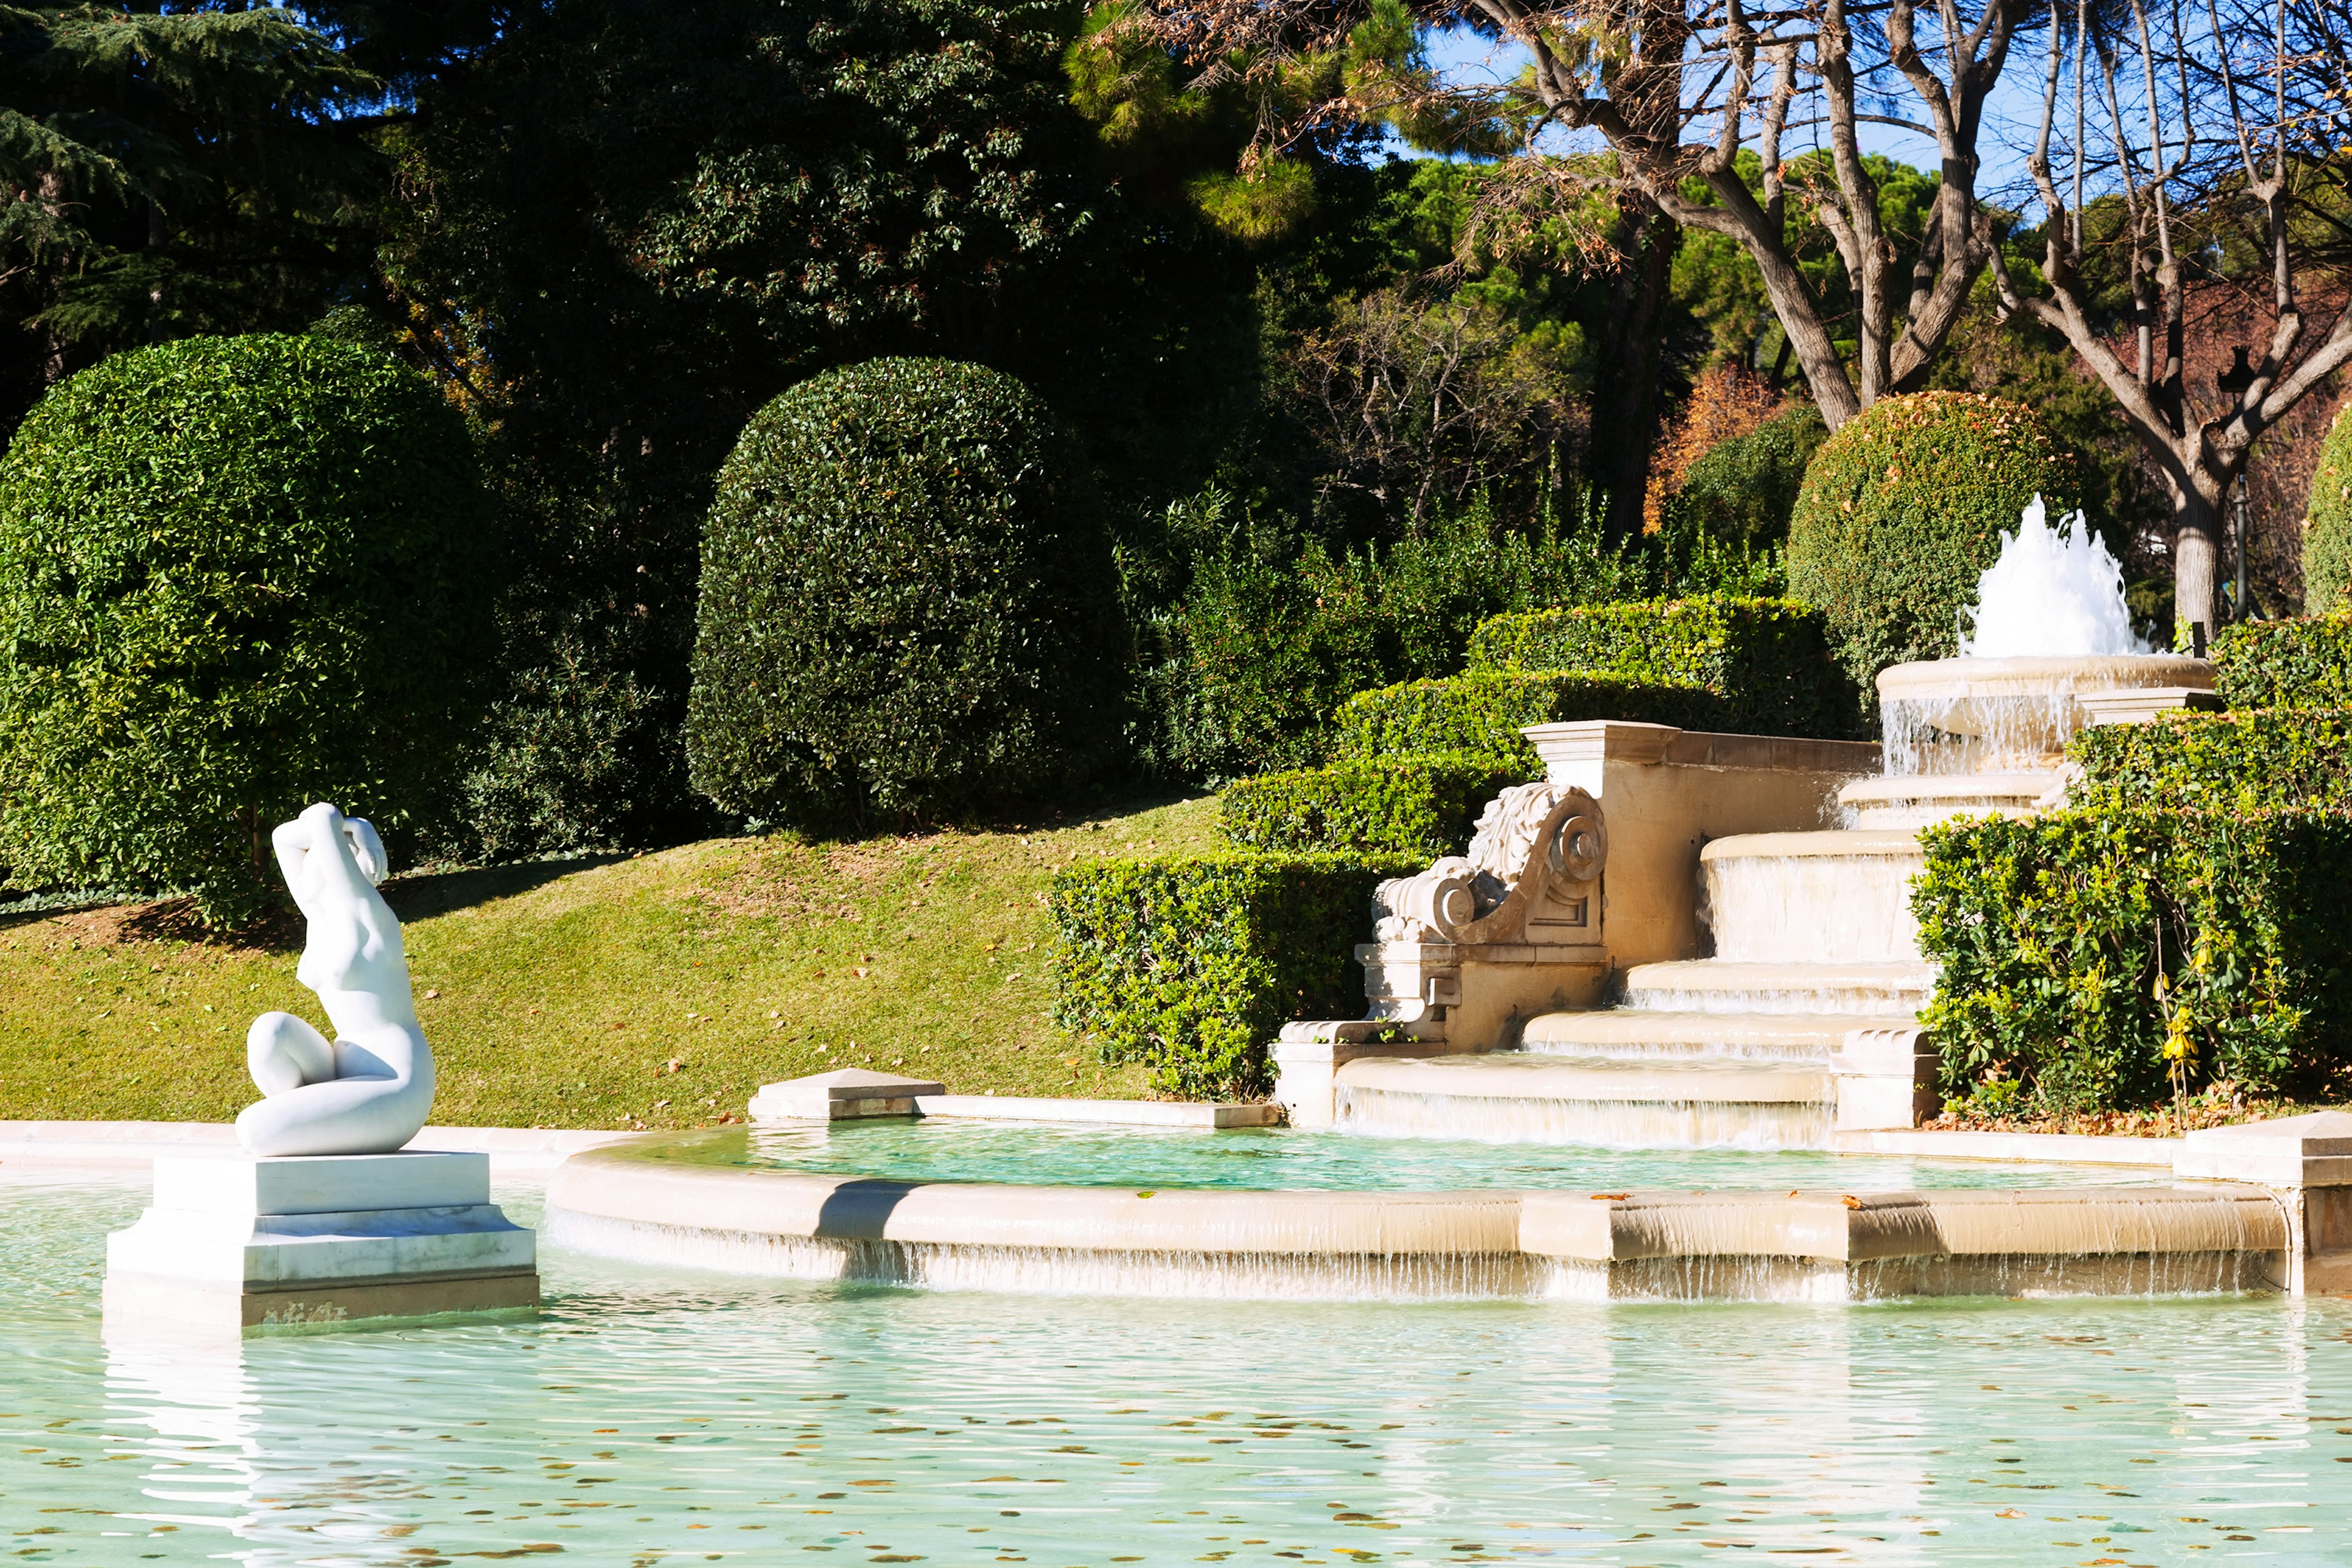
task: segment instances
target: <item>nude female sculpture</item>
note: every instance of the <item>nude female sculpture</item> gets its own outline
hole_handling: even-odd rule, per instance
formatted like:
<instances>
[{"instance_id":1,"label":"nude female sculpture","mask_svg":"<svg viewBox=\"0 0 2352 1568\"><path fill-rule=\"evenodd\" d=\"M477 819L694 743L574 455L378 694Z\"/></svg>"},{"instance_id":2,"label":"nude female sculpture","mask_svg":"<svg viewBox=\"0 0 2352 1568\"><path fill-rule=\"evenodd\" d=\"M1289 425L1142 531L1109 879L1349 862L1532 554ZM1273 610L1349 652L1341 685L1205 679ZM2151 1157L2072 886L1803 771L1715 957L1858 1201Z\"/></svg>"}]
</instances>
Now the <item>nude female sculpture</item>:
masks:
<instances>
[{"instance_id":1,"label":"nude female sculpture","mask_svg":"<svg viewBox=\"0 0 2352 1568\"><path fill-rule=\"evenodd\" d=\"M236 1122L242 1147L256 1156L323 1155L389 1152L407 1144L426 1121L436 1089L432 1058L415 1010L399 922L376 889L387 867L383 844L372 826L321 802L273 831L273 847L289 887L309 924L297 977L317 994L337 1037L331 1041L302 1018L279 1011L256 1018L247 1036L248 1069L266 1098L244 1110Z\"/></svg>"}]
</instances>

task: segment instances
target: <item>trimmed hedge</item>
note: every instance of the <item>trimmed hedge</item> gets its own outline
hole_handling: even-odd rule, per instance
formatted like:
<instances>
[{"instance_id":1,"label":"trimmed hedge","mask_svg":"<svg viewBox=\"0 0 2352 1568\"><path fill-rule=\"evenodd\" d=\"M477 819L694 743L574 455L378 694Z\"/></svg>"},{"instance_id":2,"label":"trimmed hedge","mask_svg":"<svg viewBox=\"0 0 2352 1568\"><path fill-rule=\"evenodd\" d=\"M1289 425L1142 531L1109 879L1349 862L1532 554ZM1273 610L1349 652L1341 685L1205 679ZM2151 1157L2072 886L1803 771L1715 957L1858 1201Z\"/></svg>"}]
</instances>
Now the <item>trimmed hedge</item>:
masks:
<instances>
[{"instance_id":1,"label":"trimmed hedge","mask_svg":"<svg viewBox=\"0 0 2352 1568\"><path fill-rule=\"evenodd\" d=\"M1238 848L1300 853L1394 854L1429 858L1463 852L1480 810L1502 789L1540 775L1517 759L1468 751L1348 760L1321 768L1264 774L1231 784L1220 795L1217 832Z\"/></svg>"},{"instance_id":2,"label":"trimmed hedge","mask_svg":"<svg viewBox=\"0 0 2352 1568\"><path fill-rule=\"evenodd\" d=\"M451 805L454 763L478 715L496 644L493 605L506 568L495 514L465 422L427 379L377 351L310 336L191 337L118 354L54 387L17 430L0 467L0 858L20 884L193 892L205 921L231 924L280 894L268 831L318 799L373 819L396 850Z\"/></svg>"},{"instance_id":3,"label":"trimmed hedge","mask_svg":"<svg viewBox=\"0 0 2352 1568\"><path fill-rule=\"evenodd\" d=\"M2070 742L2069 755L2084 771L2073 791L2074 806L2091 810L2128 811L2158 803L2166 808L2249 813L2281 808L2352 808L2352 707L2326 710L2264 710L2167 716L2150 723L2101 725L2082 731Z\"/></svg>"},{"instance_id":4,"label":"trimmed hedge","mask_svg":"<svg viewBox=\"0 0 2352 1568\"><path fill-rule=\"evenodd\" d=\"M1973 602L1979 574L1997 559L2005 535L2018 529L2021 511L2039 491L2054 517L2076 506L2079 491L2072 460L2060 453L2042 420L2023 405L1974 394L1927 392L1880 400L1842 426L1813 454L1790 522L1787 556L1790 595L1823 609L1831 647L1874 712L1876 673L1895 663L1954 657L1958 611Z\"/></svg>"},{"instance_id":5,"label":"trimmed hedge","mask_svg":"<svg viewBox=\"0 0 2352 1568\"><path fill-rule=\"evenodd\" d=\"M720 472L703 542L701 593L686 734L693 785L726 810L811 826L866 817L940 818L1090 774L1118 743L1127 639L1103 510L1080 454L1044 404L1016 379L982 366L938 360L884 359L826 373L793 386L753 416Z\"/></svg>"},{"instance_id":6,"label":"trimmed hedge","mask_svg":"<svg viewBox=\"0 0 2352 1568\"><path fill-rule=\"evenodd\" d=\"M1379 882L1421 869L1418 858L1239 853L1212 857L1107 860L1063 870L1054 879L1050 902L1056 931L1055 1022L1096 1038L1106 1060L1141 1060L1152 1066L1154 1086L1192 1098L1256 1096L1270 1089L1268 1047L1284 1023L1297 1018L1357 1016L1364 1010L1360 970L1351 950L1372 935L1371 899Z\"/></svg>"},{"instance_id":7,"label":"trimmed hedge","mask_svg":"<svg viewBox=\"0 0 2352 1568\"><path fill-rule=\"evenodd\" d=\"M2337 416L2325 439L2313 475L2305 515L2302 553L2305 612L2318 616L2352 609L2352 405L2347 405Z\"/></svg>"},{"instance_id":8,"label":"trimmed hedge","mask_svg":"<svg viewBox=\"0 0 2352 1568\"><path fill-rule=\"evenodd\" d=\"M1840 737L1856 732L1859 718L1850 684L1829 655L1825 621L1818 611L1791 600L1714 595L1603 605L1497 616L1483 624L1471 638L1470 661L1474 669L1605 674L1703 688L1720 700L1717 711L1691 726L1770 734Z\"/></svg>"},{"instance_id":9,"label":"trimmed hedge","mask_svg":"<svg viewBox=\"0 0 2352 1568\"><path fill-rule=\"evenodd\" d=\"M2189 1092L2224 1079L2256 1092L2330 1098L2352 1089L2352 922L2342 892L2352 873L2352 816L2338 811L2185 812L2067 810L2021 820L1971 817L1923 831L1927 864L1913 890L1923 954L1940 970L1936 994L1921 1018L1939 1045L1946 1098L2011 1108L2021 1100L2054 1111L2147 1107L2170 1098L2175 1060Z\"/></svg>"},{"instance_id":10,"label":"trimmed hedge","mask_svg":"<svg viewBox=\"0 0 2352 1568\"><path fill-rule=\"evenodd\" d=\"M1448 679L1407 682L1360 693L1341 705L1336 715L1335 760L1372 760L1408 753L1473 752L1507 760L1530 778L1538 776L1541 764L1519 729L1539 723L1595 720L1658 722L1697 731L1724 729L1733 707L1715 693L1690 682L1621 675L1560 671L1527 672L1484 669Z\"/></svg>"},{"instance_id":11,"label":"trimmed hedge","mask_svg":"<svg viewBox=\"0 0 2352 1568\"><path fill-rule=\"evenodd\" d=\"M2222 629L2213 645L2218 692L2230 709L2327 708L2352 706L2352 613L2320 617L2240 623Z\"/></svg>"}]
</instances>

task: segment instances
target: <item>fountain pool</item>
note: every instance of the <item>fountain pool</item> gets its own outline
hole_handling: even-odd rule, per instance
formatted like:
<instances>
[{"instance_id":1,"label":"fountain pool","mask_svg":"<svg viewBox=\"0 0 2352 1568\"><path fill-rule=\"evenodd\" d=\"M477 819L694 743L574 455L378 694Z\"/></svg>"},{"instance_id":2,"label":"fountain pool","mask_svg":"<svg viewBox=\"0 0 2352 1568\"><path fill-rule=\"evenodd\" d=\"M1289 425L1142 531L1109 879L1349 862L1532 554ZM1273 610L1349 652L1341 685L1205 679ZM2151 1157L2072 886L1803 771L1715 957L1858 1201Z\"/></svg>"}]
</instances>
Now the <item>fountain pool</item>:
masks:
<instances>
[{"instance_id":1,"label":"fountain pool","mask_svg":"<svg viewBox=\"0 0 2352 1568\"><path fill-rule=\"evenodd\" d=\"M1 1505L16 1562L420 1568L512 1558L634 1565L774 1560L949 1563L1420 1563L1548 1560L1633 1567L1801 1555L1874 1564L2343 1563L2352 1534L2352 1302L2269 1298L1890 1304L1846 1311L1770 1305L1030 1300L652 1270L544 1247L544 1317L251 1341L188 1357L101 1340L100 1233L137 1212L142 1183L14 1179L0 1192ZM538 1219L535 1193L503 1189L498 1200L525 1224Z\"/></svg>"},{"instance_id":2,"label":"fountain pool","mask_svg":"<svg viewBox=\"0 0 2352 1568\"><path fill-rule=\"evenodd\" d=\"M646 1140L628 1148L629 1159L660 1164L862 1176L918 1183L989 1183L1109 1188L1425 1192L1458 1189L1705 1189L2046 1187L2162 1183L2168 1174L2129 1167L1846 1155L1814 1150L1616 1150L1266 1129L1235 1129L1213 1132L1078 1124L1026 1124L926 1118L773 1124L720 1129Z\"/></svg>"}]
</instances>

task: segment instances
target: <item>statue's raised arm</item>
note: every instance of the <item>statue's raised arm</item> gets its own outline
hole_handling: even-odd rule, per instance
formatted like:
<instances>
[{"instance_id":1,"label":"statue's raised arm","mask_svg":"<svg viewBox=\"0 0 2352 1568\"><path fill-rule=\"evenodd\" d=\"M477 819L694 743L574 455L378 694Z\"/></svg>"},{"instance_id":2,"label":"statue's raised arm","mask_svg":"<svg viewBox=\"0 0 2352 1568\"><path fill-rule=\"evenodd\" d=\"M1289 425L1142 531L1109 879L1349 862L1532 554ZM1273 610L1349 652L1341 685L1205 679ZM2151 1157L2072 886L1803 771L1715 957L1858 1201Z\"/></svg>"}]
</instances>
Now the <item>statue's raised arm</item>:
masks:
<instances>
[{"instance_id":1,"label":"statue's raised arm","mask_svg":"<svg viewBox=\"0 0 2352 1568\"><path fill-rule=\"evenodd\" d=\"M248 1065L265 1097L237 1118L238 1140L251 1154L268 1156L387 1152L407 1144L426 1121L434 1093L434 1065L415 1011L399 923L375 887L387 867L383 845L372 826L321 802L274 831L272 847L309 931L297 977L318 994L335 1036L331 1040L300 1017L277 1011L257 1017L247 1036Z\"/></svg>"}]
</instances>

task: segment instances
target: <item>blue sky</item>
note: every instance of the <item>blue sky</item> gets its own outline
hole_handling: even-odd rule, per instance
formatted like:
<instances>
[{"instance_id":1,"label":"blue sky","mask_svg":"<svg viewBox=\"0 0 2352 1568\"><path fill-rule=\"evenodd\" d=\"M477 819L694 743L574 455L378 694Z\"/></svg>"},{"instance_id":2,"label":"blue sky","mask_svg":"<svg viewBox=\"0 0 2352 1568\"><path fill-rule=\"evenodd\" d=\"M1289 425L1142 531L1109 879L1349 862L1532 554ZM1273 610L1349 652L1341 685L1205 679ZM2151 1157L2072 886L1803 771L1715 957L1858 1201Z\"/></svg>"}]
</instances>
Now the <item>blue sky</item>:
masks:
<instances>
[{"instance_id":1,"label":"blue sky","mask_svg":"<svg viewBox=\"0 0 2352 1568\"><path fill-rule=\"evenodd\" d=\"M1979 149L1984 170L1979 195L2029 205L2024 159L2040 112L2039 56L2014 54L1990 104ZM1498 45L1462 28L1428 34L1428 52L1433 64L1456 79L1507 80L1516 78L1528 58L1527 50L1516 44ZM1894 127L1868 124L1860 127L1864 151L1883 153L1916 166L1933 168L1937 159L1933 142ZM1399 143L1398 152L1408 156L1419 156Z\"/></svg>"}]
</instances>

